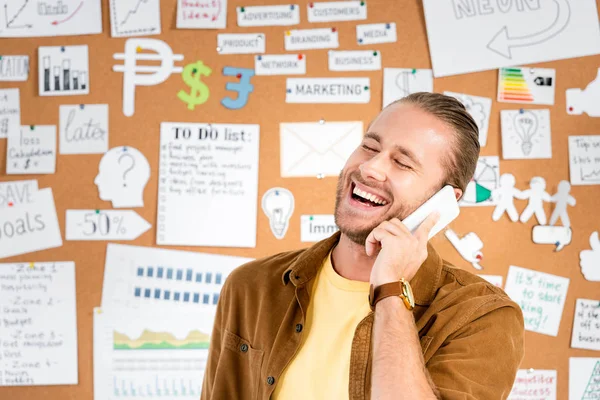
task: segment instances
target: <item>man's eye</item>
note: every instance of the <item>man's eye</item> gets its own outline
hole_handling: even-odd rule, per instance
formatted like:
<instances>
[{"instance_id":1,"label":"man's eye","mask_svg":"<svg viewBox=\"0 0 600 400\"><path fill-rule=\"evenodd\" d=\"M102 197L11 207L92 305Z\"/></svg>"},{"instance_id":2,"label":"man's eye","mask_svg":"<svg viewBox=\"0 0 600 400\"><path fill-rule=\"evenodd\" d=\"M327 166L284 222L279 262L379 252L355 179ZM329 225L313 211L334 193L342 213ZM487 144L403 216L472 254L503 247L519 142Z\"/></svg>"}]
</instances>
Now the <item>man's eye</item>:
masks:
<instances>
[{"instance_id":1,"label":"man's eye","mask_svg":"<svg viewBox=\"0 0 600 400\"><path fill-rule=\"evenodd\" d=\"M374 152L377 150L373 148L368 146L369 145L363 144L362 147L364 150Z\"/></svg>"},{"instance_id":2,"label":"man's eye","mask_svg":"<svg viewBox=\"0 0 600 400\"><path fill-rule=\"evenodd\" d=\"M411 167L397 160L394 160L394 161L396 164L397 165L401 168L411 170L409 169L413 169Z\"/></svg>"}]
</instances>

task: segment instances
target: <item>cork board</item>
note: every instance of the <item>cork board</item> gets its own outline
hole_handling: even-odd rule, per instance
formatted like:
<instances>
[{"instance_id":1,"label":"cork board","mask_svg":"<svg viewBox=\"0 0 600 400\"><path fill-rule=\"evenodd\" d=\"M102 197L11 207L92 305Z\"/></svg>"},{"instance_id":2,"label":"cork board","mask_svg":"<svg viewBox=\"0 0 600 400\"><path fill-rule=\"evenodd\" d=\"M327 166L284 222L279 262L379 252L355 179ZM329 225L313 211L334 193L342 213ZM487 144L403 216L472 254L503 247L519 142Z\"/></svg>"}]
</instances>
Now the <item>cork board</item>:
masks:
<instances>
[{"instance_id":1,"label":"cork board","mask_svg":"<svg viewBox=\"0 0 600 400\"><path fill-rule=\"evenodd\" d=\"M156 36L185 57L183 65L200 60L213 69L213 74L203 80L211 89L209 101L190 112L175 94L186 87L177 74L158 86L137 88L136 115L130 118L122 114L122 74L113 72L113 54L123 51L126 38L111 38L107 0L103 4L103 33L98 35L49 38L0 39L1 54L25 54L30 56L31 72L28 82L3 82L1 87L19 87L21 92L22 125L57 124L59 104L109 104L110 147L126 145L137 147L151 163L151 177L144 193L144 207L135 210L154 227L129 245L155 246L159 139L160 122L181 122L246 123L260 125L259 197L271 187L282 186L292 191L296 199L296 209L286 237L280 241L271 234L267 218L259 209L257 225L257 247L251 249L168 246L172 248L250 257L259 257L306 246L300 242L300 215L333 213L336 178L281 178L279 174L279 122L298 122L363 120L365 127L381 108L382 72L329 72L327 64L327 51L308 50L307 77L362 76L371 78L371 103L363 105L285 104L285 76L256 76L251 79L255 88L247 105L239 110L225 109L219 101L226 96L225 83L231 79L220 74L224 66L254 68L253 55L218 55L216 51L216 32L261 32L267 35L267 54L284 54L284 27L238 28L234 8L243 5L241 1L229 0L227 30L175 30L175 0L162 0L162 35ZM591 232L600 228L597 211L600 195L600 186L574 186L571 193L577 200L577 206L570 209L573 232L573 243L557 254L551 246L533 244L531 238L532 219L528 224L511 223L506 217L495 223L491 220L492 207L463 208L461 216L451 226L459 235L475 230L484 243L484 273L506 276L510 264L567 277L571 280L558 336L552 337L530 332L525 333L526 350L522 368L558 369L558 398L567 398L569 357L598 357L597 352L569 349L576 298L598 299L599 284L584 280L579 267L579 251L589 248L588 239ZM5 259L1 262L42 261L74 261L76 265L79 383L75 386L0 388L0 398L30 400L41 398L83 400L93 398L92 309L100 305L106 242L65 241L63 247ZM500 170L515 175L518 188L525 189L532 176L544 176L552 193L560 180L569 180L568 135L600 134L600 121L586 116L568 116L565 111L565 88L584 88L596 76L600 55L533 65L556 69L556 100L551 112L553 158L548 160L501 161ZM110 203L101 201L94 183L101 155L58 155L55 175L7 176L4 156L0 158L1 181L38 178L40 188L52 187L64 239L65 209L111 209ZM396 22L398 29L398 42L371 46L382 52L384 67L431 68L422 5L418 1L404 2L370 0L367 23ZM88 44L90 52L90 94L86 96L60 97L40 97L37 93L37 46ZM495 70L438 79L433 83L435 92L451 91L496 98L497 74ZM519 105L493 102L487 146L482 149L482 155L501 155L499 113L501 109L518 109ZM477 272L463 260L441 234L432 241L442 256L457 266ZM333 24L339 29L340 49L357 49L355 30L356 21ZM306 0L300 0L301 24L297 28L315 27L306 22ZM0 154L6 154L6 140L1 140ZM517 211L522 212L527 202L517 202Z\"/></svg>"}]
</instances>

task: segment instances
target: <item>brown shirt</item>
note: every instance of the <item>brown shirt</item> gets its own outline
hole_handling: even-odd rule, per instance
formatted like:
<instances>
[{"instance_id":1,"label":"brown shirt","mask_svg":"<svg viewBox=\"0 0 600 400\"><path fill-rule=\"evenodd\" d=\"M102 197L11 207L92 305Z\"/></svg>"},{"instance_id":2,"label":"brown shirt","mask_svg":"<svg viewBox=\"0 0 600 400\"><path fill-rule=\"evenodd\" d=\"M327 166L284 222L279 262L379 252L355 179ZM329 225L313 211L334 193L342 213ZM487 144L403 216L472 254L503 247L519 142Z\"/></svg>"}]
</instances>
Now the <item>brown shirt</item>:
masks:
<instances>
[{"instance_id":1,"label":"brown shirt","mask_svg":"<svg viewBox=\"0 0 600 400\"><path fill-rule=\"evenodd\" d=\"M307 249L283 253L251 262L234 270L224 283L218 305L201 395L201 400L269 399L284 369L292 359L299 347L309 301L309 286L324 259L339 240L339 233ZM500 289L472 274L449 265L428 244L428 257L410 283L415 296L416 307L413 311L426 366L442 398L451 400L504 399L508 396L523 355L523 318L520 308ZM370 400L372 350L370 341L375 313L371 313L358 324L352 341L349 391L349 400Z\"/></svg>"}]
</instances>

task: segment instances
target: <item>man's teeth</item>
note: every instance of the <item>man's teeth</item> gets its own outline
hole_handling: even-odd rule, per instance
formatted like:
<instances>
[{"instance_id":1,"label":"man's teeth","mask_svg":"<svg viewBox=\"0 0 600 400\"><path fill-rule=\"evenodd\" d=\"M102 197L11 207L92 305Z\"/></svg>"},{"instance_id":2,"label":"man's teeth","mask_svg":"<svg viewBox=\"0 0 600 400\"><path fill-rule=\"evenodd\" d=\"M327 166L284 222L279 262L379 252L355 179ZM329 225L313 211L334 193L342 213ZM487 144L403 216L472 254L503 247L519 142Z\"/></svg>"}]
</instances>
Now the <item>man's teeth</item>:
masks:
<instances>
[{"instance_id":1,"label":"man's teeth","mask_svg":"<svg viewBox=\"0 0 600 400\"><path fill-rule=\"evenodd\" d=\"M360 190L359 188L355 186L353 193L354 194L370 201L374 203L382 205L386 205L388 202L380 198L374 194L369 193L365 191Z\"/></svg>"}]
</instances>

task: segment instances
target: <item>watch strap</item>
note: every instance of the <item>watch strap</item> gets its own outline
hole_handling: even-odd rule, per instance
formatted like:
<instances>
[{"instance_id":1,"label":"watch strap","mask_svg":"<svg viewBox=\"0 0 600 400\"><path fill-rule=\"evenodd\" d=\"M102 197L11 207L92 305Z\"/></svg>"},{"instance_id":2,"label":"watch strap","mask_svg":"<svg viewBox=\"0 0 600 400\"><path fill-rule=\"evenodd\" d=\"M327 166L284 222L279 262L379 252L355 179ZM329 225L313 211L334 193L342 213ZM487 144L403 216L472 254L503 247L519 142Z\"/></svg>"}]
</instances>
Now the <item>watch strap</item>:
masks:
<instances>
[{"instance_id":1,"label":"watch strap","mask_svg":"<svg viewBox=\"0 0 600 400\"><path fill-rule=\"evenodd\" d=\"M395 281L374 287L373 283L370 285L369 298L369 302L371 310L374 311L377 303L383 299L387 297L394 296L399 296L403 294L402 285L400 281Z\"/></svg>"}]
</instances>

